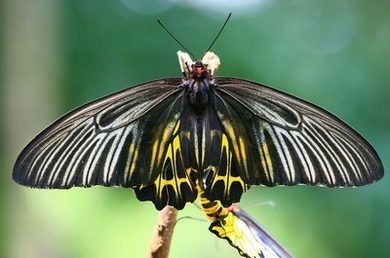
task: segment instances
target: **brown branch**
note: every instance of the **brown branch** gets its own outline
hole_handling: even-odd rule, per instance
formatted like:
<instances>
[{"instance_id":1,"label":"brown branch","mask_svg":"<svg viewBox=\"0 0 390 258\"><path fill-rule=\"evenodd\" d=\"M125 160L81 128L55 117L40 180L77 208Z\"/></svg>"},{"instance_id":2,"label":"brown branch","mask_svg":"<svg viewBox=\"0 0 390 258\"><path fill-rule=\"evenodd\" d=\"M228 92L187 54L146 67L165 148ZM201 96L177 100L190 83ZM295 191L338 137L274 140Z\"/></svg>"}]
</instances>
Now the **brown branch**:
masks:
<instances>
[{"instance_id":1,"label":"brown branch","mask_svg":"<svg viewBox=\"0 0 390 258\"><path fill-rule=\"evenodd\" d=\"M149 252L148 254L148 258L168 258L172 238L174 229L176 223L177 213L178 212L174 207L170 206L166 206L163 210L160 211L157 221L150 244Z\"/></svg>"}]
</instances>

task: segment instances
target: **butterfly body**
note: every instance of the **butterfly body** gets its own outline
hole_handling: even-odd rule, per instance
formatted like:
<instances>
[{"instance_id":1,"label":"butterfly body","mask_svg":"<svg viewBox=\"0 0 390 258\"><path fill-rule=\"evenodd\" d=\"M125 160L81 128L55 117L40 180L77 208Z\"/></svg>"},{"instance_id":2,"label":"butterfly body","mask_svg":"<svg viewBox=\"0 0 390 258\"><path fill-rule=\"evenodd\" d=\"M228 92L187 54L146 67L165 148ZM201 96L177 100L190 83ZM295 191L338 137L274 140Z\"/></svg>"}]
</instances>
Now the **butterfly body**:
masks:
<instances>
[{"instance_id":1,"label":"butterfly body","mask_svg":"<svg viewBox=\"0 0 390 258\"><path fill-rule=\"evenodd\" d=\"M158 210L170 205L180 209L197 198L198 186L202 189L206 198L210 200L218 200L225 208L240 200L242 194L252 185L264 185L268 186L305 184L334 187L367 185L383 177L383 166L376 152L364 138L334 115L310 103L263 85L245 80L214 76L220 64L218 56L208 51L201 61L193 62L187 53L178 51L179 62L184 78L170 78L148 82L99 99L74 110L59 119L37 136L20 154L14 166L13 179L23 185L39 188L57 188L64 189L76 186L87 187L95 185L128 187L134 189L139 200L151 200Z\"/></svg>"},{"instance_id":2,"label":"butterfly body","mask_svg":"<svg viewBox=\"0 0 390 258\"><path fill-rule=\"evenodd\" d=\"M193 109L196 113L200 114L204 111L205 107L209 104L210 98L209 93L210 95L213 86L207 78L203 78L205 79L192 79L186 80L183 84L183 85L186 89L186 94L188 98L189 103Z\"/></svg>"}]
</instances>

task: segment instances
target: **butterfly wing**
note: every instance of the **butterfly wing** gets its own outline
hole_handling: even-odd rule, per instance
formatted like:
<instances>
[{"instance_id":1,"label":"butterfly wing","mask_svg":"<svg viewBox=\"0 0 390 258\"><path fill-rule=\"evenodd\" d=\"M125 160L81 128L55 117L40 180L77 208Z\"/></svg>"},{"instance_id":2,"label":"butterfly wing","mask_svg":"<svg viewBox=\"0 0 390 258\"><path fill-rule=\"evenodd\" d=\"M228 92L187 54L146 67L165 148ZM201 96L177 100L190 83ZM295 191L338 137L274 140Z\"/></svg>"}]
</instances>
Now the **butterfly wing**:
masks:
<instances>
[{"instance_id":1,"label":"butterfly wing","mask_svg":"<svg viewBox=\"0 0 390 258\"><path fill-rule=\"evenodd\" d=\"M334 186L359 186L368 184L378 180L383 177L383 167L377 154L367 141L351 128L332 114L316 106L305 101L262 85L243 80L230 78L218 78L215 92L219 103L216 108L230 143L234 147L232 152L237 164L237 168L242 179L249 184L262 184L267 186L300 184Z\"/></svg>"},{"instance_id":2,"label":"butterfly wing","mask_svg":"<svg viewBox=\"0 0 390 258\"><path fill-rule=\"evenodd\" d=\"M175 179L180 175L182 184L187 186L181 192L174 188L174 193L187 196L187 200L192 200L196 198L196 191L192 192L192 182L185 174L176 171L186 171L184 167L188 155L184 153L182 159L172 166L173 159L167 158L167 150L173 146L180 146L174 135L180 130L181 100L182 90L179 86L183 80L178 78L154 81L134 87L125 90L89 103L73 111L56 121L35 138L20 154L14 166L13 179L20 184L37 188L69 188L75 186L87 187L95 185L133 187L137 188L153 184L159 176L170 175L170 179ZM152 199L156 204L156 194Z\"/></svg>"},{"instance_id":3,"label":"butterfly wing","mask_svg":"<svg viewBox=\"0 0 390 258\"><path fill-rule=\"evenodd\" d=\"M236 205L234 205L228 209L230 210L226 216L217 218L213 221L209 227L209 230L220 238L225 239L229 242L229 244L237 249L241 256L251 258L291 258L292 256L257 222L251 218L248 214Z\"/></svg>"},{"instance_id":4,"label":"butterfly wing","mask_svg":"<svg viewBox=\"0 0 390 258\"><path fill-rule=\"evenodd\" d=\"M209 111L210 124L214 125L210 145L210 151L206 156L210 157L210 167L206 172L203 179L205 195L209 200L219 200L225 208L240 200L242 194L250 187L243 179L241 175L246 172L242 169L250 170L252 165L251 160L246 154L247 150L243 144L242 139L247 139L247 134L244 126L240 118L240 113L233 109L221 98L213 95L212 102L213 109Z\"/></svg>"}]
</instances>

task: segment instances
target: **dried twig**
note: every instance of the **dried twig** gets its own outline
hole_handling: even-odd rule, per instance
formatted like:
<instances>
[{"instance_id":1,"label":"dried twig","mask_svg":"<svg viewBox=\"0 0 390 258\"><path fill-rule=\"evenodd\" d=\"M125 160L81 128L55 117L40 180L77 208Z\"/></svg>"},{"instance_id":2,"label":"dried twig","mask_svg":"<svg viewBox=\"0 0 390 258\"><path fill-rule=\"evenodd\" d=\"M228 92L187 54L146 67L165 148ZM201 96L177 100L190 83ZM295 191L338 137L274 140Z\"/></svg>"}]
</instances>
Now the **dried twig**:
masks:
<instances>
[{"instance_id":1,"label":"dried twig","mask_svg":"<svg viewBox=\"0 0 390 258\"><path fill-rule=\"evenodd\" d=\"M167 258L169 254L172 236L173 236L174 227L176 223L177 211L174 207L170 206L166 206L163 210L161 210L157 220L156 226L154 230L150 245L148 256L150 258Z\"/></svg>"}]
</instances>

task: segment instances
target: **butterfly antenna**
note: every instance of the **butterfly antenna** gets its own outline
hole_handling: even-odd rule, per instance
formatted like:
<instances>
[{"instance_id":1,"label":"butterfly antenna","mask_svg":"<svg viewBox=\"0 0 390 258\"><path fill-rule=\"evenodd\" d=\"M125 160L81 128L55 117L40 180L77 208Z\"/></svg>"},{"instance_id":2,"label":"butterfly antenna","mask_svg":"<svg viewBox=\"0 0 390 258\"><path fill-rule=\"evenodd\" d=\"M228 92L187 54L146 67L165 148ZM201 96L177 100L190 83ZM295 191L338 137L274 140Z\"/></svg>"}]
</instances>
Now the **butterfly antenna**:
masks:
<instances>
[{"instance_id":1,"label":"butterfly antenna","mask_svg":"<svg viewBox=\"0 0 390 258\"><path fill-rule=\"evenodd\" d=\"M179 44L183 49L187 52L196 60L198 60L192 53L192 52L187 49L171 32L165 27L160 19L157 19L157 21L162 28Z\"/></svg>"},{"instance_id":2,"label":"butterfly antenna","mask_svg":"<svg viewBox=\"0 0 390 258\"><path fill-rule=\"evenodd\" d=\"M209 47L206 51L206 53L210 50L216 41L219 37L223 30L225 26L229 20L232 14L231 12L230 12L224 23L216 36L212 42Z\"/></svg>"}]
</instances>

